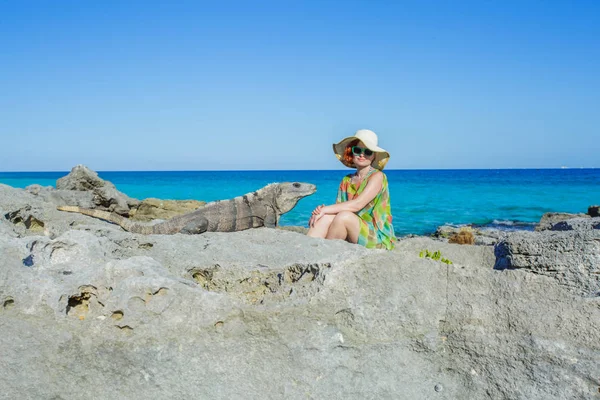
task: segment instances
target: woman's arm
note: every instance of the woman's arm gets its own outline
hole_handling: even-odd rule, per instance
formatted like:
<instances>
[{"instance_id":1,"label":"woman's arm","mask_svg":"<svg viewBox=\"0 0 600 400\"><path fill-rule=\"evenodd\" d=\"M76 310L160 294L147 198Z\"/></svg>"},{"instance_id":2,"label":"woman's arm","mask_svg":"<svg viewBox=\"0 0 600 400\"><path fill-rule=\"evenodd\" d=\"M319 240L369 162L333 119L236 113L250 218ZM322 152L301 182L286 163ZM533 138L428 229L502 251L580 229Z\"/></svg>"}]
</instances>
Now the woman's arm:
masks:
<instances>
[{"instance_id":1,"label":"woman's arm","mask_svg":"<svg viewBox=\"0 0 600 400\"><path fill-rule=\"evenodd\" d=\"M326 206L319 206L314 210L309 222L310 227L324 215L329 214L337 214L343 211L357 212L363 209L369 202L373 200L382 188L383 180L383 175L381 172L377 172L370 176L366 186L362 193L355 198L344 202Z\"/></svg>"},{"instance_id":2,"label":"woman's arm","mask_svg":"<svg viewBox=\"0 0 600 400\"><path fill-rule=\"evenodd\" d=\"M363 192L352 200L323 207L321 210L324 214L338 214L339 212L346 211L357 212L361 210L377 196L382 187L383 181L383 174L380 172L376 172L369 177L367 184Z\"/></svg>"}]
</instances>

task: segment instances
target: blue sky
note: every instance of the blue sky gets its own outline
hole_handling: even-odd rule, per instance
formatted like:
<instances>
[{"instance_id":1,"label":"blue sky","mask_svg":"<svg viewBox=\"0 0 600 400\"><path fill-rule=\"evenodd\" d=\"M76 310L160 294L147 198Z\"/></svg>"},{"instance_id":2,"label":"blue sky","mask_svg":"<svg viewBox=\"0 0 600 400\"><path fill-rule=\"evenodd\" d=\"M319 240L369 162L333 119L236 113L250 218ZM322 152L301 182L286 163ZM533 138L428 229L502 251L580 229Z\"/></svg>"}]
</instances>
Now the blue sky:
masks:
<instances>
[{"instance_id":1,"label":"blue sky","mask_svg":"<svg viewBox=\"0 0 600 400\"><path fill-rule=\"evenodd\" d=\"M191 1L0 1L0 171L64 171L81 162L96 170L329 169L343 168L333 156L331 144L363 127L379 133L380 145L392 153L388 169L600 167L600 2L588 1L227 1L213 2Z\"/></svg>"}]
</instances>

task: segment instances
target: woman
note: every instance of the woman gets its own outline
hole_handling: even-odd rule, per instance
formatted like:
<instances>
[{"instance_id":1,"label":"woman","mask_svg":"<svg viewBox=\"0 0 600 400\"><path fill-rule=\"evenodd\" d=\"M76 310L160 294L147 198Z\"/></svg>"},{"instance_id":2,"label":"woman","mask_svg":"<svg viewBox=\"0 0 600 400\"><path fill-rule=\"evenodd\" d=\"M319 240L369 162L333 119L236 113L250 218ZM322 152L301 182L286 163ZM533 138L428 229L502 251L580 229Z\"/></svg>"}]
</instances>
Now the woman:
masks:
<instances>
[{"instance_id":1,"label":"woman","mask_svg":"<svg viewBox=\"0 0 600 400\"><path fill-rule=\"evenodd\" d=\"M336 204L327 206L323 205L317 207L313 212L309 222L308 236L332 239L342 239L352 243L357 243L368 248L374 248L393 249L396 240L392 224L392 219L387 179L382 171L389 159L389 153L377 145L378 141L377 135L371 130L359 130L352 136L346 138L332 146L336 157L347 167L356 168L356 172L344 177L339 188Z\"/></svg>"}]
</instances>

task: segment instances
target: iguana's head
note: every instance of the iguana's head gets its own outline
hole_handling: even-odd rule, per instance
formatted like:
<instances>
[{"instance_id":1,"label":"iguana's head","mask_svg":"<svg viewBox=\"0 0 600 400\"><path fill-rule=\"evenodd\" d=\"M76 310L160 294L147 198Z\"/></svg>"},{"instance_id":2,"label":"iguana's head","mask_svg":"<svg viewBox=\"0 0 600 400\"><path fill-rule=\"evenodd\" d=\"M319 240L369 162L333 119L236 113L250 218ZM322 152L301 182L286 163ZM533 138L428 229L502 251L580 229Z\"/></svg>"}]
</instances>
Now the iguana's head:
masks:
<instances>
[{"instance_id":1,"label":"iguana's head","mask_svg":"<svg viewBox=\"0 0 600 400\"><path fill-rule=\"evenodd\" d=\"M298 201L304 197L314 194L316 191L316 186L313 184L298 182L285 182L281 183L273 184L274 194L274 203L281 214L287 213L293 208L294 208Z\"/></svg>"}]
</instances>

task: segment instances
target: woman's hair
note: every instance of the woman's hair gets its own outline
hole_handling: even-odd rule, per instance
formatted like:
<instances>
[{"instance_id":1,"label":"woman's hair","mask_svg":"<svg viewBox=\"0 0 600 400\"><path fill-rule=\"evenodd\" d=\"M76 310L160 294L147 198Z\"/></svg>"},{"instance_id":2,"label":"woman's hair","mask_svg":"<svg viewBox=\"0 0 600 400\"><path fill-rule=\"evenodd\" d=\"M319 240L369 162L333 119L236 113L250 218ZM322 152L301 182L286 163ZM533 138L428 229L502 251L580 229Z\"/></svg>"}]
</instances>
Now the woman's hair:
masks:
<instances>
[{"instance_id":1,"label":"woman's hair","mask_svg":"<svg viewBox=\"0 0 600 400\"><path fill-rule=\"evenodd\" d=\"M353 160L352 147L358 144L359 140L357 139L352 141L347 144L343 155L343 159L345 163L350 165L354 165Z\"/></svg>"}]
</instances>

